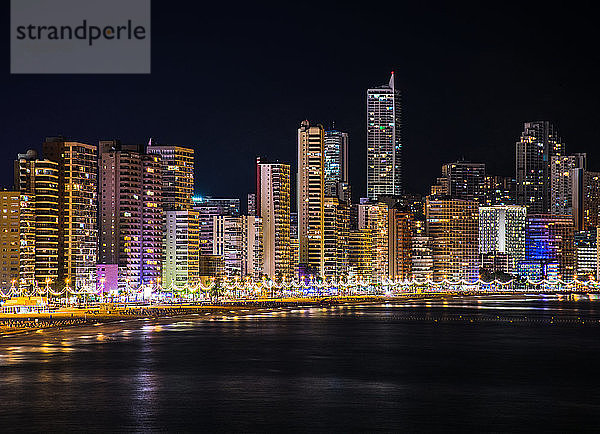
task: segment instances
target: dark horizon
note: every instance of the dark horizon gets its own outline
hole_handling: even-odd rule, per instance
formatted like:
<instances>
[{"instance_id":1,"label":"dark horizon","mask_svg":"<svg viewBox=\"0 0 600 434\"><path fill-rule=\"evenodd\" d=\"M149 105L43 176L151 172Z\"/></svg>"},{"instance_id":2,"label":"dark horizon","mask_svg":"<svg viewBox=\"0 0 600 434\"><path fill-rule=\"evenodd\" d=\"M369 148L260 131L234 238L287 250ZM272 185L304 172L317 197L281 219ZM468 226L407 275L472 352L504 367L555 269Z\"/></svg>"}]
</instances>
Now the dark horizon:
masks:
<instances>
[{"instance_id":1,"label":"dark horizon","mask_svg":"<svg viewBox=\"0 0 600 434\"><path fill-rule=\"evenodd\" d=\"M441 164L462 159L486 163L487 173L514 177L514 147L525 121L550 120L556 125L569 153L587 152L589 169L600 169L595 133L599 112L599 66L590 1L575 11L572 4L497 7L396 5L374 11L327 5L302 8L288 5L195 8L178 1L153 4L152 47L152 75L9 75L9 41L0 44L6 68L0 77L5 96L1 114L5 125L0 134L6 174L0 185L11 188L13 158L30 148L40 150L44 137L60 135L85 142L116 138L125 143L147 143L151 136L156 143L193 145L196 150L196 193L204 195L245 198L252 189L256 156L296 164L296 131L303 118L349 133L350 180L355 200L366 195L365 101L367 88L386 84L393 69L396 74L396 87L402 91L402 105L405 188L410 192L426 193L439 174ZM323 20L309 20L311 11L320 11ZM4 6L5 24L9 19L9 4Z\"/></svg>"}]
</instances>

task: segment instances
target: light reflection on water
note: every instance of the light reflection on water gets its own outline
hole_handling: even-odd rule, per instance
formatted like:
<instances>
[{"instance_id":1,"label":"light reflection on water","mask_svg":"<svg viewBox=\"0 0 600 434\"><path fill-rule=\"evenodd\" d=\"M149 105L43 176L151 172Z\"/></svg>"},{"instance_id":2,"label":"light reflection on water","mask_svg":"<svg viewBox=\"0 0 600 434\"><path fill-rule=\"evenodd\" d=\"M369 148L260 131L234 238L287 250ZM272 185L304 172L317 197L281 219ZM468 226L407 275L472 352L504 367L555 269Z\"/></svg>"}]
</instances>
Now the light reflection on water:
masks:
<instances>
[{"instance_id":1,"label":"light reflection on water","mask_svg":"<svg viewBox=\"0 0 600 434\"><path fill-rule=\"evenodd\" d=\"M146 431L276 431L288 428L292 431L372 431L445 430L450 419L455 430L482 428L506 432L522 426L510 424L520 420L540 420L553 430L567 430L565 425L576 417L581 425L593 420L600 402L598 383L577 366L596 366L600 361L599 329L600 307L597 297L566 299L530 296L516 299L496 297L434 299L325 307L266 310L235 310L226 315L135 320L110 324L9 336L0 339L0 368L2 373L0 419L2 426L16 426L26 420L31 431L101 430Z\"/></svg>"}]
</instances>

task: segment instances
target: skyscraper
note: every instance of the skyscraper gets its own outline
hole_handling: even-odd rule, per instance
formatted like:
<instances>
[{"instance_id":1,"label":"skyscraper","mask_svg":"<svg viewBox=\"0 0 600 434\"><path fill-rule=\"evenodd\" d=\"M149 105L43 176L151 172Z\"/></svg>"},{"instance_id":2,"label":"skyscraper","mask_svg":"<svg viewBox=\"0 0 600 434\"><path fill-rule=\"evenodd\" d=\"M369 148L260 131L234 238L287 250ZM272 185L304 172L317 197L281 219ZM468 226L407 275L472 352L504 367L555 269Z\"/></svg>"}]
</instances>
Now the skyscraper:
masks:
<instances>
[{"instance_id":1,"label":"skyscraper","mask_svg":"<svg viewBox=\"0 0 600 434\"><path fill-rule=\"evenodd\" d=\"M573 278L575 270L574 226L571 216L556 215L548 214L539 214L535 215L528 215L526 223L526 261L529 263L535 263L540 265L543 270L544 277L548 277L548 265L557 265L558 269L558 277L567 280Z\"/></svg>"},{"instance_id":2,"label":"skyscraper","mask_svg":"<svg viewBox=\"0 0 600 434\"><path fill-rule=\"evenodd\" d=\"M149 144L147 148L147 153L152 154L159 154L161 158L162 170L162 206L164 210L187 210L192 208L192 201L194 186L194 150L186 147L173 145L159 145Z\"/></svg>"},{"instance_id":3,"label":"skyscraper","mask_svg":"<svg viewBox=\"0 0 600 434\"><path fill-rule=\"evenodd\" d=\"M371 280L373 271L373 255L371 231L370 229L349 230L348 247L349 273L352 276L369 281Z\"/></svg>"},{"instance_id":4,"label":"skyscraper","mask_svg":"<svg viewBox=\"0 0 600 434\"><path fill-rule=\"evenodd\" d=\"M374 201L381 195L398 195L402 193L402 160L400 92L395 89L394 76L392 72L389 84L367 90L367 197Z\"/></svg>"},{"instance_id":5,"label":"skyscraper","mask_svg":"<svg viewBox=\"0 0 600 434\"><path fill-rule=\"evenodd\" d=\"M325 196L330 197L337 197L342 200L345 200L344 193L344 189L348 184L348 133L342 132L335 130L330 130L325 132L324 140L325 158Z\"/></svg>"},{"instance_id":6,"label":"skyscraper","mask_svg":"<svg viewBox=\"0 0 600 434\"><path fill-rule=\"evenodd\" d=\"M389 211L389 273L392 278L407 279L412 278L412 235L414 223L414 215L409 212L405 212L392 207Z\"/></svg>"},{"instance_id":7,"label":"skyscraper","mask_svg":"<svg viewBox=\"0 0 600 434\"><path fill-rule=\"evenodd\" d=\"M550 213L560 215L573 215L573 210L574 206L573 199L573 180L575 176L574 169L586 169L586 153L580 153L569 156L556 156L552 157L550 166L551 188L551 192Z\"/></svg>"},{"instance_id":8,"label":"skyscraper","mask_svg":"<svg viewBox=\"0 0 600 434\"><path fill-rule=\"evenodd\" d=\"M282 163L271 163L263 162L257 159L257 214L262 218L263 248L263 273L274 279L279 275L291 278L292 268L292 258L290 232L290 190L291 186L290 173L290 165Z\"/></svg>"},{"instance_id":9,"label":"skyscraper","mask_svg":"<svg viewBox=\"0 0 600 434\"><path fill-rule=\"evenodd\" d=\"M201 197L194 197L194 202L193 209L199 213L200 241L200 253L203 255L213 255L213 240L214 218L220 216L238 217L240 214L240 200L236 198L223 198Z\"/></svg>"},{"instance_id":10,"label":"skyscraper","mask_svg":"<svg viewBox=\"0 0 600 434\"><path fill-rule=\"evenodd\" d=\"M523 132L520 139L516 144L516 170L517 192L517 204L526 206L529 213L548 213L550 209L551 190L550 169L550 164L552 157L565 155L565 146L559 137L555 127L548 121L525 122Z\"/></svg>"},{"instance_id":11,"label":"skyscraper","mask_svg":"<svg viewBox=\"0 0 600 434\"><path fill-rule=\"evenodd\" d=\"M19 278L20 239L20 233L19 229L20 223L20 191L0 191L0 289L6 292L10 289L14 280L15 286Z\"/></svg>"},{"instance_id":12,"label":"skyscraper","mask_svg":"<svg viewBox=\"0 0 600 434\"><path fill-rule=\"evenodd\" d=\"M298 190L297 195L298 205L299 237L299 259L300 263L315 270L320 276L324 276L324 130L321 125L311 126L308 121L303 121L298 131L298 169L297 176Z\"/></svg>"},{"instance_id":13,"label":"skyscraper","mask_svg":"<svg viewBox=\"0 0 600 434\"><path fill-rule=\"evenodd\" d=\"M123 145L115 141L101 141L99 145L99 206L100 210L99 264L118 264L118 278L121 285L127 282L134 286L156 282L161 276L164 219L161 199L162 183L162 166L159 155L146 153L143 145Z\"/></svg>"},{"instance_id":14,"label":"skyscraper","mask_svg":"<svg viewBox=\"0 0 600 434\"><path fill-rule=\"evenodd\" d=\"M485 163L475 163L467 161L456 161L458 162L444 164L442 167L442 177L438 179L440 190L444 194L456 199L473 200L478 200L482 198L485 178Z\"/></svg>"},{"instance_id":15,"label":"skyscraper","mask_svg":"<svg viewBox=\"0 0 600 434\"><path fill-rule=\"evenodd\" d=\"M348 272L348 242L349 220L349 206L335 197L326 197L324 207L324 235L325 239L324 248L324 275L328 277L333 276L346 275Z\"/></svg>"},{"instance_id":16,"label":"skyscraper","mask_svg":"<svg viewBox=\"0 0 600 434\"><path fill-rule=\"evenodd\" d=\"M389 228L388 205L382 202L375 203L362 203L357 205L358 213L358 229L370 229L371 233L372 248L373 252L372 257L373 263L372 276L373 282L380 282L382 278L389 278Z\"/></svg>"},{"instance_id":17,"label":"skyscraper","mask_svg":"<svg viewBox=\"0 0 600 434\"><path fill-rule=\"evenodd\" d=\"M98 247L97 224L97 169L98 150L96 145L70 141L62 137L46 138L42 148L45 158L58 163L58 182L59 200L58 275L59 283L68 283L72 288L96 287L96 268Z\"/></svg>"},{"instance_id":18,"label":"skyscraper","mask_svg":"<svg viewBox=\"0 0 600 434\"><path fill-rule=\"evenodd\" d=\"M594 172L583 169L572 169L572 194L573 216L576 230L584 230L588 231L598 227L599 223L600 207L600 172Z\"/></svg>"},{"instance_id":19,"label":"skyscraper","mask_svg":"<svg viewBox=\"0 0 600 434\"><path fill-rule=\"evenodd\" d=\"M165 229L163 268L162 272L163 276L162 280L164 287L169 288L171 284L181 287L187 284L195 285L200 276L199 231L198 212L190 210L166 211L166 220Z\"/></svg>"},{"instance_id":20,"label":"skyscraper","mask_svg":"<svg viewBox=\"0 0 600 434\"><path fill-rule=\"evenodd\" d=\"M20 285L31 288L36 280L40 286L50 279L52 286L60 286L58 281L59 247L59 182L58 163L49 160L39 159L37 152L30 150L23 154L19 154L14 166L15 170L15 189L20 192L20 206L21 210L20 225L20 272L19 281Z\"/></svg>"},{"instance_id":21,"label":"skyscraper","mask_svg":"<svg viewBox=\"0 0 600 434\"><path fill-rule=\"evenodd\" d=\"M479 253L482 255L496 255L499 253L504 254L508 257L507 266L503 271L508 272L514 271L518 262L525 259L525 238L526 208L522 206L517 206L497 205L499 206L483 207L479 207Z\"/></svg>"},{"instance_id":22,"label":"skyscraper","mask_svg":"<svg viewBox=\"0 0 600 434\"><path fill-rule=\"evenodd\" d=\"M433 260L433 280L440 281L445 279L474 281L479 277L478 239L478 202L459 199L437 199L429 197L427 201L427 232L430 238Z\"/></svg>"},{"instance_id":23,"label":"skyscraper","mask_svg":"<svg viewBox=\"0 0 600 434\"><path fill-rule=\"evenodd\" d=\"M486 175L483 182L480 204L484 206L507 205L514 205L516 201L516 180L513 178L494 175Z\"/></svg>"}]
</instances>

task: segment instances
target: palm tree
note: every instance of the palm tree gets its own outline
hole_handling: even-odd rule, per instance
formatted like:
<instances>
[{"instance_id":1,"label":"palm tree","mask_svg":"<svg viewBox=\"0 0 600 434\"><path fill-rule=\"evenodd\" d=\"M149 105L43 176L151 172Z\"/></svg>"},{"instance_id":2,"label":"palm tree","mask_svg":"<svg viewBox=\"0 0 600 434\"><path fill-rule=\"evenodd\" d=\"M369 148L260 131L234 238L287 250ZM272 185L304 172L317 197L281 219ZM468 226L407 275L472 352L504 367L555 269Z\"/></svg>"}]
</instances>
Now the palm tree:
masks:
<instances>
[{"instance_id":1,"label":"palm tree","mask_svg":"<svg viewBox=\"0 0 600 434\"><path fill-rule=\"evenodd\" d=\"M211 302L218 302L219 297L223 295L224 291L220 277L216 277L214 281L214 285L212 287L209 291L209 295L211 299Z\"/></svg>"}]
</instances>

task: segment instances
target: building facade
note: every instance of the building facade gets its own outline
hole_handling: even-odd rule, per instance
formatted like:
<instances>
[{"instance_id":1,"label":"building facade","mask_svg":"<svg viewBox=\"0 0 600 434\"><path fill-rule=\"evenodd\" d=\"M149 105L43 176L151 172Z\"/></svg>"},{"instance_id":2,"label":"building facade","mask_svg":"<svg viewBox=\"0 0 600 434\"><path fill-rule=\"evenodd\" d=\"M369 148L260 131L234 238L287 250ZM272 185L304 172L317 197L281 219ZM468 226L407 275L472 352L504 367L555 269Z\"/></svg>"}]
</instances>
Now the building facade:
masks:
<instances>
[{"instance_id":1,"label":"building facade","mask_svg":"<svg viewBox=\"0 0 600 434\"><path fill-rule=\"evenodd\" d=\"M20 269L20 201L21 197L19 191L12 191L0 190L0 289L5 293L13 287L16 288L18 285Z\"/></svg>"},{"instance_id":2,"label":"building facade","mask_svg":"<svg viewBox=\"0 0 600 434\"><path fill-rule=\"evenodd\" d=\"M574 205L574 193L573 189L575 176L574 169L586 169L586 154L575 154L570 156L556 156L552 157L550 166L551 188L551 194L550 213L560 215L573 215Z\"/></svg>"},{"instance_id":3,"label":"building facade","mask_svg":"<svg viewBox=\"0 0 600 434\"><path fill-rule=\"evenodd\" d=\"M325 196L330 197L337 197L342 200L345 200L346 193L344 190L348 185L348 133L335 130L329 130L324 133L325 172L324 179Z\"/></svg>"},{"instance_id":4,"label":"building facade","mask_svg":"<svg viewBox=\"0 0 600 434\"><path fill-rule=\"evenodd\" d=\"M548 213L550 209L551 191L550 163L553 157L565 156L565 146L559 136L555 127L549 121L537 121L524 123L524 130L519 140L516 144L516 160L517 204L526 206L529 213L537 214Z\"/></svg>"},{"instance_id":5,"label":"building facade","mask_svg":"<svg viewBox=\"0 0 600 434\"><path fill-rule=\"evenodd\" d=\"M53 287L60 286L58 281L59 249L59 184L58 163L48 160L38 159L37 152L31 150L24 154L19 154L15 164L15 189L20 192L20 263L19 284L25 289L34 287L34 282L40 284L49 280Z\"/></svg>"},{"instance_id":6,"label":"building facade","mask_svg":"<svg viewBox=\"0 0 600 434\"><path fill-rule=\"evenodd\" d=\"M380 195L400 195L402 191L402 152L401 129L401 115L400 92L395 88L394 73L392 72L388 85L367 89L367 195L370 200L376 201Z\"/></svg>"},{"instance_id":7,"label":"building facade","mask_svg":"<svg viewBox=\"0 0 600 434\"><path fill-rule=\"evenodd\" d=\"M542 270L547 270L549 265L556 264L559 278L566 280L573 279L575 272L575 260L574 227L572 217L549 214L535 214L527 216L526 227L526 262L540 264ZM544 277L547 277L547 271L544 271Z\"/></svg>"},{"instance_id":8,"label":"building facade","mask_svg":"<svg viewBox=\"0 0 600 434\"><path fill-rule=\"evenodd\" d=\"M162 168L162 206L163 210L187 210L191 209L193 204L194 178L194 149L186 147L174 145L155 145L150 143L147 147L147 153L160 155L160 159Z\"/></svg>"},{"instance_id":9,"label":"building facade","mask_svg":"<svg viewBox=\"0 0 600 434\"><path fill-rule=\"evenodd\" d=\"M442 182L440 182L440 189L444 194L456 199L473 200L480 200L483 195L483 190L485 179L485 164L466 161L456 161L458 162L449 163L442 165Z\"/></svg>"},{"instance_id":10,"label":"building facade","mask_svg":"<svg viewBox=\"0 0 600 434\"><path fill-rule=\"evenodd\" d=\"M290 229L291 217L290 213L291 201L291 188L290 165L282 163L268 163L258 160L257 165L257 200L258 214L262 220L263 244L263 274L273 278L278 276L291 277L292 273L292 258Z\"/></svg>"},{"instance_id":11,"label":"building facade","mask_svg":"<svg viewBox=\"0 0 600 434\"><path fill-rule=\"evenodd\" d=\"M477 280L479 276L479 259L478 255L479 217L477 202L459 199L444 199L428 198L426 207L427 213L427 233L430 239L433 259L433 280L440 281L445 279L456 280L463 279L470 282Z\"/></svg>"},{"instance_id":12,"label":"building facade","mask_svg":"<svg viewBox=\"0 0 600 434\"><path fill-rule=\"evenodd\" d=\"M388 205L382 202L375 203L364 203L357 205L358 215L358 229L368 229L371 231L372 249L372 259L373 263L372 278L374 282L381 282L382 278L389 278L389 228Z\"/></svg>"},{"instance_id":13,"label":"building facade","mask_svg":"<svg viewBox=\"0 0 600 434\"><path fill-rule=\"evenodd\" d=\"M200 275L200 258L199 225L198 212L190 210L184 211L171 210L165 212L165 218L166 222L165 227L164 250L162 277L163 287L170 288L172 284L181 288L187 284L191 285L195 285L199 279Z\"/></svg>"},{"instance_id":14,"label":"building facade","mask_svg":"<svg viewBox=\"0 0 600 434\"><path fill-rule=\"evenodd\" d=\"M324 130L321 125L311 126L308 121L303 121L298 131L298 152L297 191L299 231L299 259L300 263L315 270L320 276L324 276L324 151Z\"/></svg>"},{"instance_id":15,"label":"building facade","mask_svg":"<svg viewBox=\"0 0 600 434\"><path fill-rule=\"evenodd\" d=\"M98 150L96 145L70 141L60 137L46 139L42 146L44 157L59 164L58 165L59 214L58 259L58 285L64 284L77 289L96 287L96 268L98 253L97 209L98 205L97 167Z\"/></svg>"},{"instance_id":16,"label":"building facade","mask_svg":"<svg viewBox=\"0 0 600 434\"><path fill-rule=\"evenodd\" d=\"M116 264L118 268L118 278L121 288L127 281L132 287L159 281L162 275L162 257L164 218L162 206L162 166L159 154L147 154L142 145L122 145L115 141L101 141L99 145L99 231L99 264Z\"/></svg>"},{"instance_id":17,"label":"building facade","mask_svg":"<svg viewBox=\"0 0 600 434\"><path fill-rule=\"evenodd\" d=\"M236 198L223 198L201 197L194 197L193 202L193 210L199 213L200 237L200 253L203 255L213 255L213 240L214 236L213 231L215 217L223 216L236 217L240 216L240 200Z\"/></svg>"},{"instance_id":18,"label":"building facade","mask_svg":"<svg viewBox=\"0 0 600 434\"><path fill-rule=\"evenodd\" d=\"M518 262L525 259L525 239L526 217L527 214L525 206L507 205L499 205L488 207L479 207L479 252L482 257L489 259L490 255L497 259L504 256L496 254L500 253L506 255L506 260L507 266L502 270L508 272L513 272L516 268Z\"/></svg>"}]
</instances>

